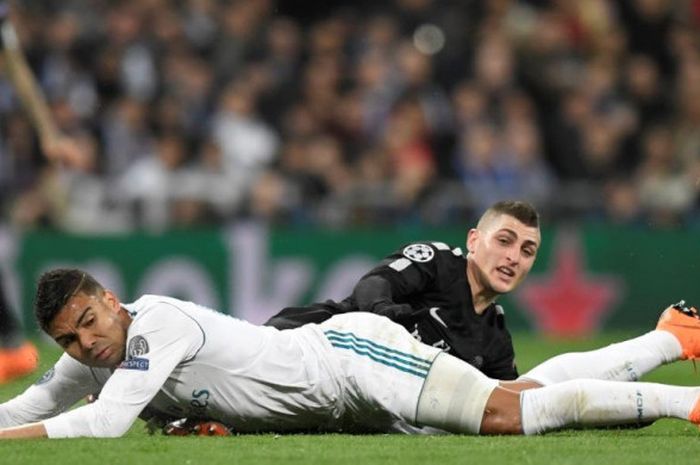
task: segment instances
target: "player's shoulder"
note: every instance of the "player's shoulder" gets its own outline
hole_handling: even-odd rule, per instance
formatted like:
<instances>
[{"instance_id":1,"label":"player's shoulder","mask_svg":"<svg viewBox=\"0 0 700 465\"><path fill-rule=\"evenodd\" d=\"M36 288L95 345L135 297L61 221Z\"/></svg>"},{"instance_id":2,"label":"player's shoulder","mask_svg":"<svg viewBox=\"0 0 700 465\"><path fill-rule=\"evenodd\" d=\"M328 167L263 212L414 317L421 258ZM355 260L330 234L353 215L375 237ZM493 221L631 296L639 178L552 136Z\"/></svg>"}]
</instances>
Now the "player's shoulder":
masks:
<instances>
[{"instance_id":1,"label":"player's shoulder","mask_svg":"<svg viewBox=\"0 0 700 465\"><path fill-rule=\"evenodd\" d=\"M425 266L430 267L436 266L440 268L446 265L448 266L452 263L462 262L465 258L461 248L451 246L446 243L437 241L416 241L403 245L390 256L387 259L383 264L386 266L400 272L408 268L412 265L421 267Z\"/></svg>"},{"instance_id":2,"label":"player's shoulder","mask_svg":"<svg viewBox=\"0 0 700 465\"><path fill-rule=\"evenodd\" d=\"M451 246L444 242L436 241L417 241L408 244L404 244L399 251L400 255L413 262L422 263L428 262L435 259L443 259L464 258L463 250L459 247Z\"/></svg>"},{"instance_id":3,"label":"player's shoulder","mask_svg":"<svg viewBox=\"0 0 700 465\"><path fill-rule=\"evenodd\" d=\"M125 303L122 305L129 313L133 319L141 319L148 315L161 311L172 305L176 300L165 296L146 294L141 296L133 302L129 303Z\"/></svg>"},{"instance_id":4,"label":"player's shoulder","mask_svg":"<svg viewBox=\"0 0 700 465\"><path fill-rule=\"evenodd\" d=\"M196 307L193 303L166 296L152 295L144 295L133 303L124 305L132 317L127 336L128 344L127 353L132 356L143 355L149 352L151 348L156 347L162 348L175 341L190 343L192 347L200 347L204 340L204 330L201 323L201 318L197 311Z\"/></svg>"},{"instance_id":5,"label":"player's shoulder","mask_svg":"<svg viewBox=\"0 0 700 465\"><path fill-rule=\"evenodd\" d=\"M184 324L187 326L196 319L195 308L193 303L184 301L170 297L158 295L144 295L132 303L123 305L132 317L132 321L131 328L137 328L141 330L149 328L160 327L168 327L175 328Z\"/></svg>"}]
</instances>

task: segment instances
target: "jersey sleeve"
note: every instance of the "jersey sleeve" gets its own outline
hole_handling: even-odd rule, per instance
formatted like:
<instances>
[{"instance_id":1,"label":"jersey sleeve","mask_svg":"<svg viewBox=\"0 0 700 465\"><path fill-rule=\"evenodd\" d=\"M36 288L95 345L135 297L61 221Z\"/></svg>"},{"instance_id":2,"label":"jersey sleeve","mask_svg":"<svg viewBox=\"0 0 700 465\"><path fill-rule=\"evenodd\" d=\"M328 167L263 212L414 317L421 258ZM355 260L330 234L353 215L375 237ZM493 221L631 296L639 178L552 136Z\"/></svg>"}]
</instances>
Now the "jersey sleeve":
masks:
<instances>
[{"instance_id":1,"label":"jersey sleeve","mask_svg":"<svg viewBox=\"0 0 700 465\"><path fill-rule=\"evenodd\" d=\"M126 360L120 364L105 384L97 401L49 419L44 422L49 437L117 437L123 435L131 426L141 412L153 398L178 364L192 359L204 343L204 333L198 323L176 306L165 302L156 302L153 307L129 328Z\"/></svg>"},{"instance_id":2,"label":"jersey sleeve","mask_svg":"<svg viewBox=\"0 0 700 465\"><path fill-rule=\"evenodd\" d=\"M450 248L445 244L421 242L407 245L388 256L376 267L368 272L363 279L375 276L380 276L389 283L391 290L391 300L396 303L402 302L410 295L421 292L433 284L438 271L439 251L443 249L437 246L443 246L446 250Z\"/></svg>"},{"instance_id":3,"label":"jersey sleeve","mask_svg":"<svg viewBox=\"0 0 700 465\"><path fill-rule=\"evenodd\" d=\"M15 426L39 421L57 415L66 410L86 395L98 392L101 385L94 370L78 362L64 353L54 366L50 369L33 385L16 397L0 405L0 428Z\"/></svg>"}]
</instances>

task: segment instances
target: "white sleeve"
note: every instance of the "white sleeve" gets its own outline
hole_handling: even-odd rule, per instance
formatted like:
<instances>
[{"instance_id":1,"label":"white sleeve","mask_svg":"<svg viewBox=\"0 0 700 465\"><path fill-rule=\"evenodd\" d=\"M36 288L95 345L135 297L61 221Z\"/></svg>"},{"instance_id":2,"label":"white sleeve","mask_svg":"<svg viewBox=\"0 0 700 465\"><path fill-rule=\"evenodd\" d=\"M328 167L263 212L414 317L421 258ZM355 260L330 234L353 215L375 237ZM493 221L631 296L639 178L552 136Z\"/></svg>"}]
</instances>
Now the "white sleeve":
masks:
<instances>
[{"instance_id":1,"label":"white sleeve","mask_svg":"<svg viewBox=\"0 0 700 465\"><path fill-rule=\"evenodd\" d=\"M100 386L94 369L88 367L80 363L66 354L64 354L51 369L47 372L33 385L16 397L0 405L0 427L17 426L42 420L56 415L64 411L86 395L99 392Z\"/></svg>"},{"instance_id":2,"label":"white sleeve","mask_svg":"<svg viewBox=\"0 0 700 465\"><path fill-rule=\"evenodd\" d=\"M119 366L105 384L97 401L45 421L44 425L50 438L87 436L92 437L117 437L123 435L131 426L143 409L153 398L178 364L193 358L204 343L204 334L201 328L193 319L173 305L165 302L157 302L149 312L133 323L129 329L126 360Z\"/></svg>"}]
</instances>

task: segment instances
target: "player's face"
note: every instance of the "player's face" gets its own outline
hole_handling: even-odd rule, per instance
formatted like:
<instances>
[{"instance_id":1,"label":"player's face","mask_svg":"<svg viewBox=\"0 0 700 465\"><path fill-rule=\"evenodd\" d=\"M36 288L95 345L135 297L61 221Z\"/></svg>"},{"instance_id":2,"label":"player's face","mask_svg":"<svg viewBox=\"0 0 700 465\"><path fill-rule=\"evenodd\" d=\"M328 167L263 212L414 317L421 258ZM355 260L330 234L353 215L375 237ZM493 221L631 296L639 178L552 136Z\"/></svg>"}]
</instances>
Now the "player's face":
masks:
<instances>
[{"instance_id":1,"label":"player's face","mask_svg":"<svg viewBox=\"0 0 700 465\"><path fill-rule=\"evenodd\" d=\"M92 296L81 293L74 295L58 313L49 327L49 334L70 356L86 365L94 367L115 367L124 360L127 332L130 319L126 311L122 309L118 299L111 291L105 291L100 295Z\"/></svg>"},{"instance_id":2,"label":"player's face","mask_svg":"<svg viewBox=\"0 0 700 465\"><path fill-rule=\"evenodd\" d=\"M534 263L540 243L540 228L527 226L515 218L509 215L500 215L494 218L481 228L470 230L467 245L470 252L471 263L475 266L481 286L488 292L499 294L508 293L517 287L528 274Z\"/></svg>"}]
</instances>

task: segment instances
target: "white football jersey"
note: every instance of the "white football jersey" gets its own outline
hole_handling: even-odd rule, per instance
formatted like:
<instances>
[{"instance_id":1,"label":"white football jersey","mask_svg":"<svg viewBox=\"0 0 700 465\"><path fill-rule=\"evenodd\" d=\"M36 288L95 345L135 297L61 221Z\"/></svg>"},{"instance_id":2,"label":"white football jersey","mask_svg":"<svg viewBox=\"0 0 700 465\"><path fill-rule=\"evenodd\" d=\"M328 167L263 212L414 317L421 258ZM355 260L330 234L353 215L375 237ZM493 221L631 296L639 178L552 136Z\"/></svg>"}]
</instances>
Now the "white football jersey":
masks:
<instances>
[{"instance_id":1,"label":"white football jersey","mask_svg":"<svg viewBox=\"0 0 700 465\"><path fill-rule=\"evenodd\" d=\"M89 367L64 354L50 371L24 393L0 406L0 428L42 420L49 437L120 436L128 430L142 411L172 419L185 417L218 420L241 432L269 431L406 430L395 425L414 424L418 399L430 366L440 350L420 343L400 326L383 317L365 313L338 315L321 324L281 331L271 327L256 326L193 303L162 296L146 295L133 303L124 305L133 318L128 330L125 360L115 369ZM69 411L65 411L86 395L99 393L98 401Z\"/></svg>"},{"instance_id":2,"label":"white football jersey","mask_svg":"<svg viewBox=\"0 0 700 465\"><path fill-rule=\"evenodd\" d=\"M167 297L148 295L125 307L134 318L128 329L126 360L115 370L88 367L64 354L47 374L23 394L0 406L0 426L9 426L43 419L50 437L95 436L119 436L125 432L144 408L171 417L200 417L217 420L234 426L238 431L289 430L322 427L342 414L342 404L338 402L338 387L328 374L332 368L324 365L325 358L316 355L324 349L322 337L307 337L313 333L290 331L281 332L273 328L256 326L195 304ZM98 392L100 397L96 402L50 418L63 411L88 394Z\"/></svg>"}]
</instances>

